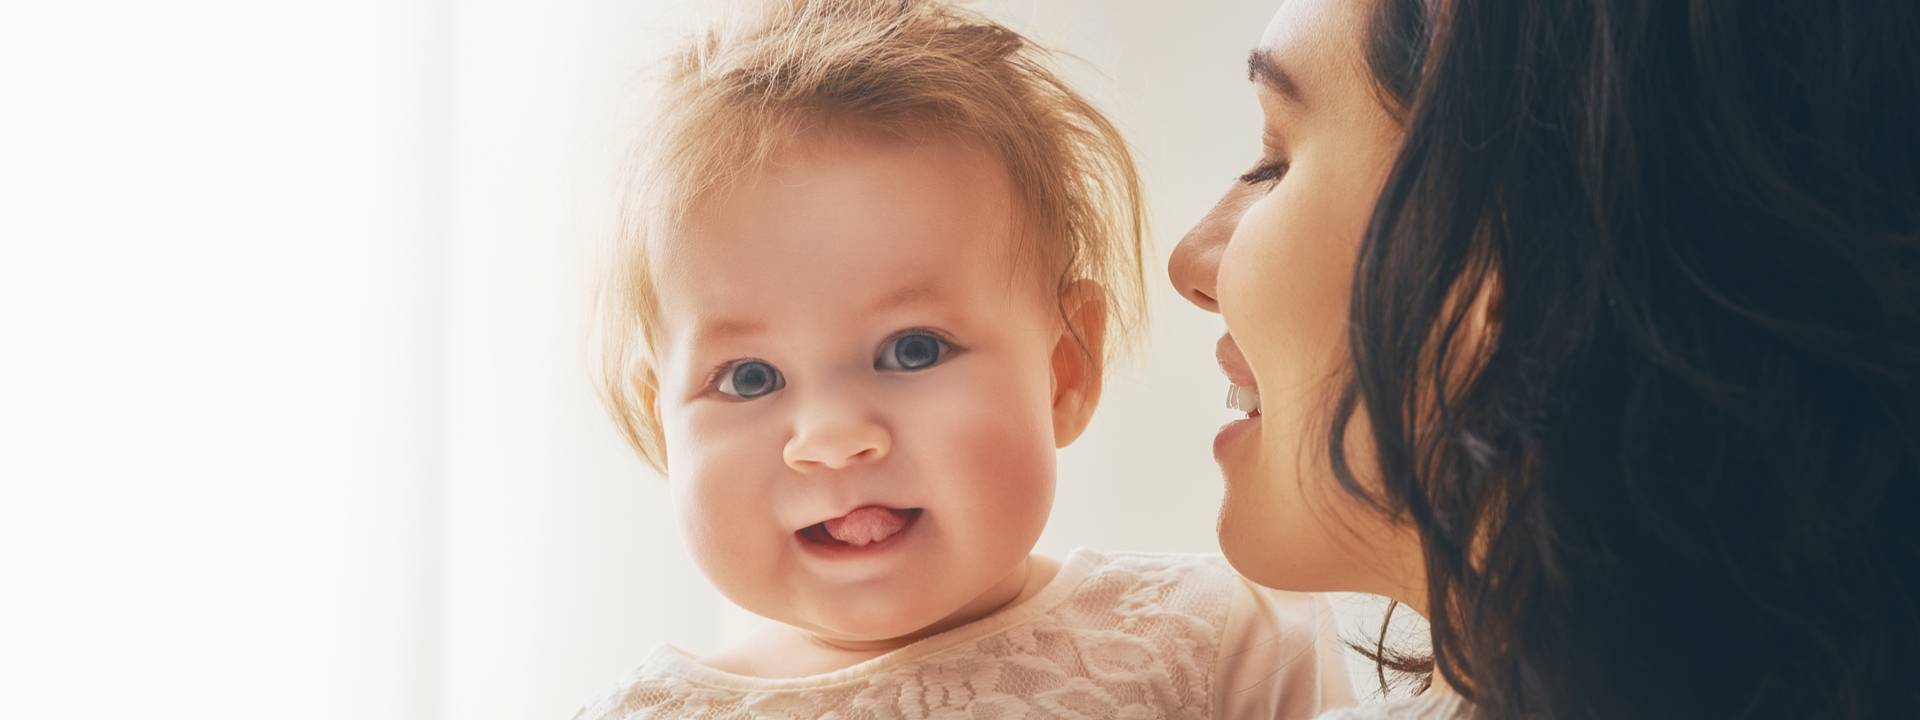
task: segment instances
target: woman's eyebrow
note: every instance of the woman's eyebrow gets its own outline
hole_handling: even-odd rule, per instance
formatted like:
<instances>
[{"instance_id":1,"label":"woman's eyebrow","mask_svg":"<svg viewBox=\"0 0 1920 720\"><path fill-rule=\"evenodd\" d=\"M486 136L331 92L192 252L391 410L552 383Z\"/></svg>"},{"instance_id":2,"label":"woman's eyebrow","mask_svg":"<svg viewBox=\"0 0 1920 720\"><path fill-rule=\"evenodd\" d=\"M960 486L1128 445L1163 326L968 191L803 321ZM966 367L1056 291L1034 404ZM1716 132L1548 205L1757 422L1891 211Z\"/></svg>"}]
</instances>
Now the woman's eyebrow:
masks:
<instances>
[{"instance_id":1,"label":"woman's eyebrow","mask_svg":"<svg viewBox=\"0 0 1920 720\"><path fill-rule=\"evenodd\" d=\"M1275 59L1268 48L1256 48L1248 54L1248 81L1258 82L1274 90L1284 99L1295 106L1305 108L1306 102L1298 83L1292 74Z\"/></svg>"}]
</instances>

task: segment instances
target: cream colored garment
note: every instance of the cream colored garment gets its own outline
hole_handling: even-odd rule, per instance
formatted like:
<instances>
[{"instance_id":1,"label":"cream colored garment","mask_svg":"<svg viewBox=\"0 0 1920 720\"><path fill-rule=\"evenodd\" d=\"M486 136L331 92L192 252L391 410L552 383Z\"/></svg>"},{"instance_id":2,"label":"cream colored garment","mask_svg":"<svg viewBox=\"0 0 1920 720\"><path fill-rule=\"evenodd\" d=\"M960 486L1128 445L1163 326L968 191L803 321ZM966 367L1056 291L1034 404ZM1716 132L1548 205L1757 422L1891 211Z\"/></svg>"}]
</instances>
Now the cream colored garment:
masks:
<instances>
[{"instance_id":1,"label":"cream colored garment","mask_svg":"<svg viewBox=\"0 0 1920 720\"><path fill-rule=\"evenodd\" d=\"M1443 691L1430 691L1423 695L1367 704L1328 712L1315 720L1469 720L1474 717L1474 706L1455 693Z\"/></svg>"},{"instance_id":2,"label":"cream colored garment","mask_svg":"<svg viewBox=\"0 0 1920 720\"><path fill-rule=\"evenodd\" d=\"M980 621L917 642L899 650L835 672L792 679L753 678L714 670L672 647L659 648L613 692L580 710L575 720L630 720L640 718L837 718L841 720L972 718L1310 718L1324 709L1351 703L1351 692L1330 606L1318 596L1264 590L1241 579L1220 557L1098 552L1082 549L1071 553L1054 580L1029 600Z\"/></svg>"}]
</instances>

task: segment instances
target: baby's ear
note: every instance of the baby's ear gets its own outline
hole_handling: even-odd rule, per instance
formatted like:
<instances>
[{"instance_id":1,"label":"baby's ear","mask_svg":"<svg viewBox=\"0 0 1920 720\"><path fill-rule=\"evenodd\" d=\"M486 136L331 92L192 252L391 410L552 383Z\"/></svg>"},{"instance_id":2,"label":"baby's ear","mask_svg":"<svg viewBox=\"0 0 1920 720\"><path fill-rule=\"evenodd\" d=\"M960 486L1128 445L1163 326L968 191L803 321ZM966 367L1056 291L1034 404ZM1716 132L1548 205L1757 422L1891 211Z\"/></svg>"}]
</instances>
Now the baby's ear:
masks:
<instances>
[{"instance_id":1,"label":"baby's ear","mask_svg":"<svg viewBox=\"0 0 1920 720\"><path fill-rule=\"evenodd\" d=\"M1072 443L1085 429L1100 399L1104 366L1104 344L1107 325L1108 305L1104 286L1095 281L1083 279L1070 283L1060 296L1059 305L1064 321L1051 354L1052 382L1052 408L1056 447L1063 448Z\"/></svg>"},{"instance_id":2,"label":"baby's ear","mask_svg":"<svg viewBox=\"0 0 1920 720\"><path fill-rule=\"evenodd\" d=\"M666 448L663 422L660 410L660 393L658 376L652 367L648 367L635 382L636 393L645 422L637 431L644 433L641 441L644 445L642 456L663 476L666 471Z\"/></svg>"},{"instance_id":3,"label":"baby's ear","mask_svg":"<svg viewBox=\"0 0 1920 720\"><path fill-rule=\"evenodd\" d=\"M658 376L652 368L648 368L638 382L638 393L645 408L657 422L661 414Z\"/></svg>"}]
</instances>

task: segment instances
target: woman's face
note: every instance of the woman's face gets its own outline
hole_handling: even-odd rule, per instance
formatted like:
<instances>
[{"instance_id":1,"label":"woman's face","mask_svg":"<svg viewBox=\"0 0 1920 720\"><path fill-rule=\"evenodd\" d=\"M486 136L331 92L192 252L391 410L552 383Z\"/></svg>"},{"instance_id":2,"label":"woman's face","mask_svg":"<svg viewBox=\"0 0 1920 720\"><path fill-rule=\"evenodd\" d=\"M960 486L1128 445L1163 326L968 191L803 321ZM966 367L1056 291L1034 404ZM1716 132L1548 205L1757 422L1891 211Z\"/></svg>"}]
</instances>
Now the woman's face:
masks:
<instances>
[{"instance_id":1,"label":"woman's face","mask_svg":"<svg viewBox=\"0 0 1920 720\"><path fill-rule=\"evenodd\" d=\"M1364 38L1372 3L1352 0L1287 0L1274 15L1250 61L1250 80L1264 117L1260 157L1181 241L1170 261L1171 282L1194 304L1223 315L1228 332L1217 346L1221 366L1251 416L1223 427L1213 446L1227 485L1218 528L1223 551L1239 572L1264 585L1295 590L1359 590L1404 598L1417 592L1418 546L1412 535L1375 515L1338 487L1326 452L1333 402L1349 374L1345 329L1356 253L1385 177L1402 141L1401 129L1380 101L1365 61ZM1373 476L1365 415L1360 413L1349 430L1349 458L1362 482Z\"/></svg>"}]
</instances>

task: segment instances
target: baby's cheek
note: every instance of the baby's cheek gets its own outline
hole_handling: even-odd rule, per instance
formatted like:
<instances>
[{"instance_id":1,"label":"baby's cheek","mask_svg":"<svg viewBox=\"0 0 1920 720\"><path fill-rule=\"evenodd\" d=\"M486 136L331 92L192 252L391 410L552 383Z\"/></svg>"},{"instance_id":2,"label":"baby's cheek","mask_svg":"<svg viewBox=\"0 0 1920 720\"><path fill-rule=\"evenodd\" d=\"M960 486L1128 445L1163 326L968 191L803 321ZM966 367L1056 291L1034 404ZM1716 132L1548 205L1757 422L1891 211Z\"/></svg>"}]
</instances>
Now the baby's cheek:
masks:
<instances>
[{"instance_id":1,"label":"baby's cheek","mask_svg":"<svg viewBox=\"0 0 1920 720\"><path fill-rule=\"evenodd\" d=\"M674 499L676 516L685 546L705 575L728 598L748 609L758 610L781 591L769 585L782 559L767 536L777 531L764 478L771 477L739 434L709 434L703 438L675 434L669 429L669 481Z\"/></svg>"},{"instance_id":2,"label":"baby's cheek","mask_svg":"<svg viewBox=\"0 0 1920 720\"><path fill-rule=\"evenodd\" d=\"M1050 418L1034 412L1023 412L1003 401L1018 394L998 395L989 393L976 396L964 421L953 423L947 458L955 484L946 491L964 496L954 499L957 506L967 508L971 535L978 540L987 535L1016 544L1029 544L1043 528L1050 509L1054 489L1055 455Z\"/></svg>"}]
</instances>

